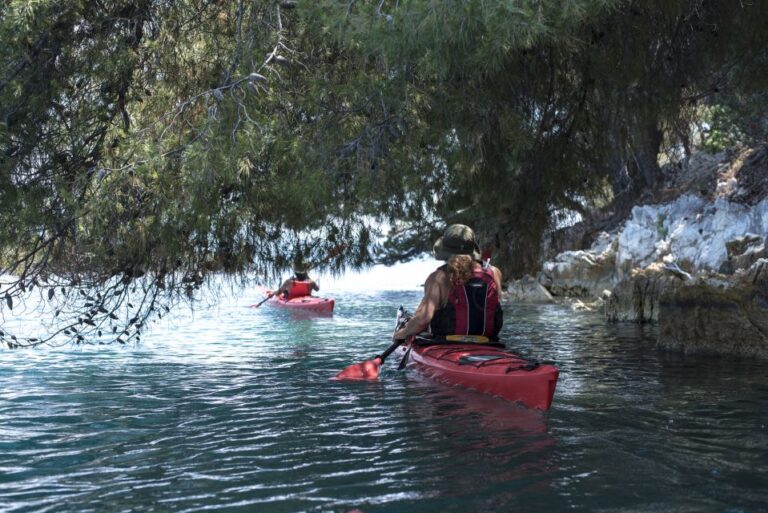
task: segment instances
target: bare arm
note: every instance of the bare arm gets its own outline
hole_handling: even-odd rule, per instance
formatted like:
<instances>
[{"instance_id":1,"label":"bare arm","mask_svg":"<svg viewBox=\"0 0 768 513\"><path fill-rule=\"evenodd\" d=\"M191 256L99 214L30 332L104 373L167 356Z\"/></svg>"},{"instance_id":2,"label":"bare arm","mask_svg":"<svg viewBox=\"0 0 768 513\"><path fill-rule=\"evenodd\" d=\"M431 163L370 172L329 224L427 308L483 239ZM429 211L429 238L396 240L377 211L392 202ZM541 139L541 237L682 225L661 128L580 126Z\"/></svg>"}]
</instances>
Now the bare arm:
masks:
<instances>
[{"instance_id":1,"label":"bare arm","mask_svg":"<svg viewBox=\"0 0 768 513\"><path fill-rule=\"evenodd\" d=\"M288 279L283 282L283 283L277 290L273 292L273 295L279 295L289 290L293 280L292 279Z\"/></svg>"},{"instance_id":2,"label":"bare arm","mask_svg":"<svg viewBox=\"0 0 768 513\"><path fill-rule=\"evenodd\" d=\"M435 312L441 305L443 293L440 279L444 273L441 271L434 271L427 279L425 285L424 297L414 313L413 317L408 321L407 325L396 332L393 337L395 339L403 339L421 332L428 326Z\"/></svg>"},{"instance_id":3,"label":"bare arm","mask_svg":"<svg viewBox=\"0 0 768 513\"><path fill-rule=\"evenodd\" d=\"M319 285L315 280L309 279L310 285L312 290L317 291L319 291Z\"/></svg>"},{"instance_id":4,"label":"bare arm","mask_svg":"<svg viewBox=\"0 0 768 513\"><path fill-rule=\"evenodd\" d=\"M503 280L502 278L502 274L500 270L494 266L492 266L492 270L494 277L495 283L496 281L497 290L500 294L502 290L502 284Z\"/></svg>"}]
</instances>

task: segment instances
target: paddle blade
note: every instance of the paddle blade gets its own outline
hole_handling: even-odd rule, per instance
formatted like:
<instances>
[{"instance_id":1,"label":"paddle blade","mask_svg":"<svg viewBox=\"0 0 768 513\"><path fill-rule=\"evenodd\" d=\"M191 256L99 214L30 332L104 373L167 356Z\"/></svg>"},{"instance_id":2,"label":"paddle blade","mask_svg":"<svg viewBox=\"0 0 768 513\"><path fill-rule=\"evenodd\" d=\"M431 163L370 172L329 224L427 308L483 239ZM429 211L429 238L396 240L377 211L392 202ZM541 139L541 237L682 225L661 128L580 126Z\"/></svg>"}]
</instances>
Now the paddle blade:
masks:
<instances>
[{"instance_id":1,"label":"paddle blade","mask_svg":"<svg viewBox=\"0 0 768 513\"><path fill-rule=\"evenodd\" d=\"M374 380L378 378L381 365L381 359L378 357L364 362L351 365L339 372L334 378L338 380Z\"/></svg>"}]
</instances>

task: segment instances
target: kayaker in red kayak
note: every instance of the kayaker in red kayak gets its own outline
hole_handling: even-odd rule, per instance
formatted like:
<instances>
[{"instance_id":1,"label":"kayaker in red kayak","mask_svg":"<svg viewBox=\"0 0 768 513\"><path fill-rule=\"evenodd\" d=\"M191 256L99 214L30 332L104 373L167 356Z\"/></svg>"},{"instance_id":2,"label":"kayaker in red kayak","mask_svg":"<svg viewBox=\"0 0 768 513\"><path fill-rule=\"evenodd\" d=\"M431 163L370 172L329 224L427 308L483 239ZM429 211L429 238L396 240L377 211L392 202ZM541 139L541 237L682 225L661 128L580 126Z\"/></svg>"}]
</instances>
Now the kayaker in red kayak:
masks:
<instances>
[{"instance_id":1,"label":"kayaker in red kayak","mask_svg":"<svg viewBox=\"0 0 768 513\"><path fill-rule=\"evenodd\" d=\"M279 289L272 295L281 296L286 300L301 297L310 296L313 291L319 291L319 285L312 279L308 275L308 271L307 267L300 263L296 263L293 267L294 275L283 282Z\"/></svg>"},{"instance_id":2,"label":"kayaker in red kayak","mask_svg":"<svg viewBox=\"0 0 768 513\"><path fill-rule=\"evenodd\" d=\"M393 342L386 350L372 359L346 367L334 376L338 380L369 380L378 378L380 369L386 358L397 350L402 355L399 368L414 368L427 377L443 383L460 386L523 404L528 407L544 411L550 408L560 371L553 365L526 359L506 350L497 338L502 325L502 315L499 299L502 275L500 271L491 265L487 259L483 262L473 231L465 225L450 225L434 246L435 257L447 262L427 277L423 299L412 317L399 307Z\"/></svg>"},{"instance_id":3,"label":"kayaker in red kayak","mask_svg":"<svg viewBox=\"0 0 768 513\"><path fill-rule=\"evenodd\" d=\"M447 226L442 237L437 240L433 248L435 258L447 262L428 276L424 286L424 295L413 316L406 325L395 333L393 339L401 340L428 330L435 336L458 335L481 335L495 341L502 326L503 316L499 300L502 278L500 270L488 263L483 263L474 232L470 227L460 224Z\"/></svg>"}]
</instances>

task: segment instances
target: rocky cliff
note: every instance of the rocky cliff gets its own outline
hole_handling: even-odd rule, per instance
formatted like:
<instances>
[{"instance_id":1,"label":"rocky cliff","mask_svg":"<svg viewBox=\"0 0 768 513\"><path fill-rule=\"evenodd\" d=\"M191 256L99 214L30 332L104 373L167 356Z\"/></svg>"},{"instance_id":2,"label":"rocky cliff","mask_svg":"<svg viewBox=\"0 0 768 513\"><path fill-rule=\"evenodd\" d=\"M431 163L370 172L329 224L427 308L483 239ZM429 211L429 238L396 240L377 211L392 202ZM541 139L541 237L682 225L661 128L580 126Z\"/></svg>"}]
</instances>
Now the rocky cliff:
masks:
<instances>
[{"instance_id":1,"label":"rocky cliff","mask_svg":"<svg viewBox=\"0 0 768 513\"><path fill-rule=\"evenodd\" d=\"M768 357L768 252L765 247L768 230L768 146L730 155L697 154L685 164L666 168L667 180L664 189L657 192L652 201L634 207L628 219L611 230L600 234L589 248L561 253L544 264L535 282L555 297L600 298L608 321L656 322L660 324L659 343L665 347L687 351L734 354ZM519 281L509 287L518 300L526 300L525 290L534 290L539 301L543 294L529 281L523 287Z\"/></svg>"}]
</instances>

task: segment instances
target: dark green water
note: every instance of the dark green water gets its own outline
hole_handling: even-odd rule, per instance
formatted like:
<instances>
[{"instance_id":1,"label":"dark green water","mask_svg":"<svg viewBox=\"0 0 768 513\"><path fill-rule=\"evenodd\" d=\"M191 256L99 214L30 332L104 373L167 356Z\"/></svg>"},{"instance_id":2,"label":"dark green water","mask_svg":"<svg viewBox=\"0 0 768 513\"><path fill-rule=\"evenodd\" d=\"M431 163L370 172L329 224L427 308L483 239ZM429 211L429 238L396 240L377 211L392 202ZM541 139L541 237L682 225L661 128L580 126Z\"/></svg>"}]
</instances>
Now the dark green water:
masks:
<instances>
[{"instance_id":1,"label":"dark green water","mask_svg":"<svg viewBox=\"0 0 768 513\"><path fill-rule=\"evenodd\" d=\"M543 414L471 392L432 383L410 372L398 372L393 358L377 383L339 383L327 379L342 367L374 355L387 346L397 305L415 306L420 296L417 291L341 294L334 317L296 318L273 308L248 309L256 294L157 329L139 346L0 351L0 510L7 512L48 511L168 511L345 512L357 508L365 512L588 511L637 512L768 512L768 364L746 360L683 356L656 350L651 327L605 324L599 314L575 313L562 306L508 307L504 333L511 346L525 355L557 361L562 373L551 411Z\"/></svg>"}]
</instances>

